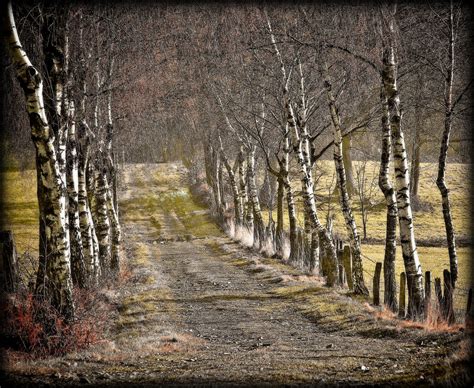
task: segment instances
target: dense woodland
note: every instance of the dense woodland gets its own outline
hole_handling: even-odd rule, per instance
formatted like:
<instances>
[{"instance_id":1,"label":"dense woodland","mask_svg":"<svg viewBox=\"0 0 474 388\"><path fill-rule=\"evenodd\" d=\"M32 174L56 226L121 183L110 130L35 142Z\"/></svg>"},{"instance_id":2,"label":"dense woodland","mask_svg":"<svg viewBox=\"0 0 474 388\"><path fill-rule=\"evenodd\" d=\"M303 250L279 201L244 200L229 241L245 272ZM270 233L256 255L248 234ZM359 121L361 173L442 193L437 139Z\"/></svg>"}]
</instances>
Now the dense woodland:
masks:
<instances>
[{"instance_id":1,"label":"dense woodland","mask_svg":"<svg viewBox=\"0 0 474 388\"><path fill-rule=\"evenodd\" d=\"M361 238L370 238L370 231L355 221L354 202L370 207L370 189L383 192L386 215L383 267L383 305L397 313L399 309L395 265L396 251L401 249L408 290L408 318L422 321L428 314L425 273L417 251L417 231L413 225L413 213L423 208L424 198L419 195L420 165L425 162L435 163L449 267L441 299L444 303L443 320L454 322L452 302L458 276L456 231L452 223L450 189L446 181L452 163L471 163L472 79L470 56L472 52L472 9L461 2L342 3L241 5L152 3L141 4L26 2L2 5L2 130L1 151L3 170L36 169L39 216L39 242L36 277L30 287L35 297L47 299L67 322L75 320L73 288L92 289L118 276L124 258L118 192L120 170L127 164L181 161L189 172L190 185L202 182L207 186L207 203L215 220L235 239L256 250L284 260L308 274L322 277L328 287L339 287L350 276L350 290L356 295L369 296L361 254ZM321 211L322 189L320 183L322 161L331 161L337 204L331 211L342 213L347 232L341 238L347 243L351 261L348 267L340 261L330 213ZM365 173L354 162L377 162L377 180L368 184L360 175ZM303 204L304 226L298 220L296 202ZM18 287L12 279L10 292Z\"/></svg>"}]
</instances>

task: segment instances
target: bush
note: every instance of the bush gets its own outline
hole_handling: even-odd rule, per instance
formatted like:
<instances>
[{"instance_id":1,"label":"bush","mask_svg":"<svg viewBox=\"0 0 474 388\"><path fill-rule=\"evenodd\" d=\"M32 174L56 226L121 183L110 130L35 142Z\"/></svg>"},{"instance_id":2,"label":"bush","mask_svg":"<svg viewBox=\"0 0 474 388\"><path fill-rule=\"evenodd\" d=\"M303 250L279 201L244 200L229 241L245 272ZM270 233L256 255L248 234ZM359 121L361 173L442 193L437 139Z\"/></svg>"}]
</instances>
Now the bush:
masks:
<instances>
[{"instance_id":1,"label":"bush","mask_svg":"<svg viewBox=\"0 0 474 388\"><path fill-rule=\"evenodd\" d=\"M10 349L26 353L32 357L60 356L75 350L79 350L99 341L105 324L107 312L106 305L101 301L97 294L90 290L74 289L75 317L72 322L66 322L56 309L46 300L36 296L28 290L22 290L4 299L5 323L4 327L0 329L7 345Z\"/></svg>"}]
</instances>

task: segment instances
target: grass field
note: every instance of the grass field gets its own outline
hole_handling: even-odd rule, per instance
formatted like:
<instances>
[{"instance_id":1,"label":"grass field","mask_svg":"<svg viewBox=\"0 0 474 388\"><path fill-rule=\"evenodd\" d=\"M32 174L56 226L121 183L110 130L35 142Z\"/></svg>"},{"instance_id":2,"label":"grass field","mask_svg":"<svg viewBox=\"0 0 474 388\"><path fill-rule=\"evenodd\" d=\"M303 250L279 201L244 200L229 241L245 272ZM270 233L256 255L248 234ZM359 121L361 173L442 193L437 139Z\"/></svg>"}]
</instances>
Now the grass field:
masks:
<instances>
[{"instance_id":1,"label":"grass field","mask_svg":"<svg viewBox=\"0 0 474 388\"><path fill-rule=\"evenodd\" d=\"M414 212L414 221L415 235L418 242L418 251L423 271L432 271L432 278L441 277L444 269L449 269L449 258L445 240L445 229L439 191L436 185L437 163L422 163L419 190L420 209ZM472 180L470 174L471 164L448 164L446 178L450 193L453 221L459 246L458 250L459 272L458 289L455 297L456 309L464 309L467 299L467 289L472 286L472 248L471 221L473 210L469 203ZM367 226L369 242L362 244L362 253L369 258L364 258L365 281L370 290L376 261L383 262L386 219L386 208L384 198L377 185L379 162L366 162L366 186L375 185L370 201L372 205L369 211ZM335 234L344 240L347 235L343 216L340 210L339 200L335 186L333 161L320 161L314 176L319 177L317 190L319 217L324 224L329 209L334 217L333 225ZM362 217L360 201L356 194L352 199L352 206L356 219L358 230L362 238ZM294 181L293 186L297 195L298 222L300 227L304 227L303 208L300 193L300 182ZM398 245L396 268L398 274L404 271L401 249ZM361 168L362 163L354 161L354 170ZM285 222L288 226L288 218L286 213ZM276 211L272 215L276 220ZM383 278L381 286L383 290Z\"/></svg>"},{"instance_id":2,"label":"grass field","mask_svg":"<svg viewBox=\"0 0 474 388\"><path fill-rule=\"evenodd\" d=\"M441 241L444 245L445 230L441 206L441 197L435 182L437 173L437 164L429 163L422 163L419 191L419 198L422 204L422 209L414 213L414 223L416 239L424 245L438 245ZM469 190L471 186L470 165L464 164L449 164L447 170L447 183L450 193L453 220L457 239L461 242L470 242L472 238L470 221L473 215L473 209L469 204ZM322 174L318 181L316 192L319 202L317 204L321 221L325 223L328 210L331 207L334 218L334 231L343 237L346 233L345 224L340 210L339 201L335 188L334 165L334 161L319 161L315 175ZM384 198L377 185L379 162L368 162L366 168L366 178L369 185L372 181L376 187L373 191L374 195L370 198L371 206L369 213L367 226L368 238L383 241L385 237L385 230L386 210ZM352 199L352 205L360 235L362 235L362 218L360 200L355 194ZM300 182L294 179L293 186L297 195L297 204L299 225L303 228L303 206L299 192L301 187ZM358 168L360 162L354 161L354 170ZM288 219L285 214L285 222L288 223Z\"/></svg>"},{"instance_id":3,"label":"grass field","mask_svg":"<svg viewBox=\"0 0 474 388\"><path fill-rule=\"evenodd\" d=\"M423 205L422 210L417 211L414 216L415 235L420 244L418 249L423 271L432 270L432 277L439 277L443 270L448 267L448 253L444 243L445 233L440 201L440 195L435 183L437 164L423 163L421 170L419 197ZM11 171L0 173L5 186L5 197L0 199L5 212L5 223L8 229L13 230L17 247L19 253L29 252L36 256L38 248L38 214L36 198L36 173L32 170L25 171ZM471 239L470 220L472 216L472 208L469 204L469 191L471 183L470 172L471 165L461 164L448 164L447 183L451 191L452 212L457 238L466 245ZM366 272L366 284L371 287L374 265L372 261L383 261L383 240L385 236L385 210L384 199L377 187L371 200L374 205L370 210L368 221L368 234L371 239L375 239L376 243L363 244L363 254L371 259L364 259L364 268ZM329 206L334 214L334 231L343 238L347 235L337 197L333 190L335 181L332 175L333 161L323 161L319 163L317 173L323 173L318 182L319 214L324 223ZM470 245L458 247L459 267L459 276L458 287L468 289L472 283L470 266L472 262ZM378 163L370 161L367 165L367 182L374 181L378 172ZM354 196L353 207L360 233L362 228L360 206L358 199ZM397 273L403 272L403 263L401 257L401 250L398 246L397 255ZM465 298L460 289L456 300L457 308L464 308ZM299 199L297 203L300 226L303 226L302 203ZM295 189L299 191L299 182L294 181ZM358 169L358 161L354 167Z\"/></svg>"}]
</instances>

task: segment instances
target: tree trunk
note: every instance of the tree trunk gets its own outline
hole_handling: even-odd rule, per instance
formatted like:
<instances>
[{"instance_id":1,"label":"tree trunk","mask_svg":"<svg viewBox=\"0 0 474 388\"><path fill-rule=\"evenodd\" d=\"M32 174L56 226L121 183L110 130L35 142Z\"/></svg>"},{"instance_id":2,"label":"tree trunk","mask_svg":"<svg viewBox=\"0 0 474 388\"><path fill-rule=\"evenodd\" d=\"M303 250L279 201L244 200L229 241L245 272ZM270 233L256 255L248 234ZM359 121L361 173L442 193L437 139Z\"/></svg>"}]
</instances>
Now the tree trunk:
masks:
<instances>
[{"instance_id":1,"label":"tree trunk","mask_svg":"<svg viewBox=\"0 0 474 388\"><path fill-rule=\"evenodd\" d=\"M400 238L402 247L402 251L407 277L412 285L409 289L409 299L413 305L413 310L414 317L422 316L424 295L423 284L423 277L421 265L417 253L409 191L409 179L407 157L404 136L401 126L400 100L397 85L396 63L392 41L388 48L384 49L383 58L384 67L382 76L388 103L392 140L392 146L394 159L395 173L395 183L400 234ZM390 28L391 35L393 38L393 21L390 21Z\"/></svg>"},{"instance_id":2,"label":"tree trunk","mask_svg":"<svg viewBox=\"0 0 474 388\"><path fill-rule=\"evenodd\" d=\"M443 137L441 143L439 160L438 165L437 185L440 191L442 199L442 208L446 232L449 256L452 288L455 288L455 283L458 275L457 262L456 244L454 228L452 220L449 196L449 190L446 184L445 179L449 142L452 127L453 111L452 92L453 86L454 64L454 34L453 5L451 1L450 17L449 21L450 31L449 43L447 76L445 82L445 113Z\"/></svg>"},{"instance_id":3,"label":"tree trunk","mask_svg":"<svg viewBox=\"0 0 474 388\"><path fill-rule=\"evenodd\" d=\"M250 150L247 155L248 178L249 198L249 202L251 202L252 206L254 222L254 244L257 244L258 249L261 248L265 238L265 225L263 220L257 188L256 182L255 171L255 154L256 148L253 144Z\"/></svg>"},{"instance_id":4,"label":"tree trunk","mask_svg":"<svg viewBox=\"0 0 474 388\"><path fill-rule=\"evenodd\" d=\"M238 167L239 179L238 183L239 183L240 198L241 208L242 206L243 224L247 224L248 202L246 183L246 178L244 164L245 159L244 155L243 146L241 146L238 156Z\"/></svg>"},{"instance_id":5,"label":"tree trunk","mask_svg":"<svg viewBox=\"0 0 474 388\"><path fill-rule=\"evenodd\" d=\"M290 253L288 260L290 262L295 262L297 250L297 224L296 205L295 205L293 188L291 186L291 182L289 172L290 141L290 131L287 123L284 134L283 156L280 165L280 176L282 177L284 186L286 191L286 196L288 212L289 224ZM283 229L283 218L281 224Z\"/></svg>"},{"instance_id":6,"label":"tree trunk","mask_svg":"<svg viewBox=\"0 0 474 388\"><path fill-rule=\"evenodd\" d=\"M389 179L390 169L391 139L391 132L389 118L388 102L382 85L380 94L382 109L382 140L381 161L379 173L379 186L385 198L387 210L386 221L386 233L383 269L384 275L384 303L394 312L398 311L397 301L395 264L396 256L396 235L397 213L398 213L395 192Z\"/></svg>"},{"instance_id":7,"label":"tree trunk","mask_svg":"<svg viewBox=\"0 0 474 388\"><path fill-rule=\"evenodd\" d=\"M343 160L342 137L342 133L339 115L336 107L331 85L328 74L326 74L325 86L333 125L334 145L334 159L341 206L342 211L345 221L347 230L349 235L352 260L353 289L355 294L370 295L364 282L360 240L352 210L347 187L346 176Z\"/></svg>"},{"instance_id":8,"label":"tree trunk","mask_svg":"<svg viewBox=\"0 0 474 388\"><path fill-rule=\"evenodd\" d=\"M211 148L212 172L212 177L211 179L214 196L214 201L216 209L217 216L220 222L224 221L223 220L223 205L221 201L222 197L221 193L222 187L221 189L219 177L221 167L219 153L211 144L210 148Z\"/></svg>"},{"instance_id":9,"label":"tree trunk","mask_svg":"<svg viewBox=\"0 0 474 388\"><path fill-rule=\"evenodd\" d=\"M3 18L4 38L19 81L26 97L26 108L29 116L31 128L31 135L35 146L38 172L41 188L40 193L43 200L39 203L41 222L44 222L46 239L44 243L46 254L43 284L37 284L37 293L43 291L68 322L74 315L74 306L72 296L72 281L71 277L69 243L67 236L66 190L60 172L54 145L54 135L49 126L44 108L43 95L43 84L41 76L31 63L19 40L10 1L4 7Z\"/></svg>"},{"instance_id":10,"label":"tree trunk","mask_svg":"<svg viewBox=\"0 0 474 388\"><path fill-rule=\"evenodd\" d=\"M343 136L342 143L342 157L346 180L347 192L350 199L356 192L356 188L357 186L354 177L353 169L353 165L351 155L352 142L351 135Z\"/></svg>"},{"instance_id":11,"label":"tree trunk","mask_svg":"<svg viewBox=\"0 0 474 388\"><path fill-rule=\"evenodd\" d=\"M240 194L239 189L234 171L225 153L223 148L222 143L220 136L219 135L220 145L220 151L221 157L224 163L224 165L228 174L233 197L234 207L234 219L236 228L242 226L243 216L243 212L242 205L240 199Z\"/></svg>"},{"instance_id":12,"label":"tree trunk","mask_svg":"<svg viewBox=\"0 0 474 388\"><path fill-rule=\"evenodd\" d=\"M99 260L102 274L105 275L109 270L111 262L111 249L110 245L111 235L111 227L108 209L108 203L107 199L108 187L106 173L104 166L103 167L100 160L96 167L97 172L96 175L97 186L95 195L97 202L96 214L97 220L96 227L99 246Z\"/></svg>"},{"instance_id":13,"label":"tree trunk","mask_svg":"<svg viewBox=\"0 0 474 388\"><path fill-rule=\"evenodd\" d=\"M412 150L411 170L410 175L410 194L416 210L416 207L419 202L418 196L418 192L420 173L420 167L421 157L420 153L421 143L421 131L420 127L421 119L419 110L418 107L415 111L415 117L416 121L415 128L415 133Z\"/></svg>"},{"instance_id":14,"label":"tree trunk","mask_svg":"<svg viewBox=\"0 0 474 388\"><path fill-rule=\"evenodd\" d=\"M79 164L78 173L78 201L79 219L83 249L84 259L87 277L87 282L91 285L97 285L100 274L100 268L98 256L98 242L87 195L86 176L86 165L87 157L84 148L82 148L82 156Z\"/></svg>"},{"instance_id":15,"label":"tree trunk","mask_svg":"<svg viewBox=\"0 0 474 388\"><path fill-rule=\"evenodd\" d=\"M289 102L290 101L286 101L286 111L288 114L288 126L289 130L293 135L293 142L295 155L300 166L300 175L303 192L304 205L313 228L317 230L320 244L325 256L327 264L327 271L326 281L328 286L332 286L336 284L338 277L337 259L335 247L331 238L328 232L321 223L318 217L317 212L314 194L314 185L310 170L312 168L306 163L309 159L309 143L307 133L303 132L300 136L294 117L293 110ZM304 132L304 125L302 128Z\"/></svg>"},{"instance_id":16,"label":"tree trunk","mask_svg":"<svg viewBox=\"0 0 474 388\"><path fill-rule=\"evenodd\" d=\"M67 151L67 181L68 203L69 235L70 233L71 265L72 277L73 283L81 287L85 287L87 278L85 266L81 231L80 227L78 197L79 187L77 147L76 134L76 127L74 115L74 104L72 100L69 105L69 125Z\"/></svg>"},{"instance_id":17,"label":"tree trunk","mask_svg":"<svg viewBox=\"0 0 474 388\"><path fill-rule=\"evenodd\" d=\"M105 184L108 215L110 221L111 227L111 253L110 268L113 276L117 277L120 270L120 256L121 234L121 229L117 213L114 206L113 193L107 181L107 177L108 176L104 175Z\"/></svg>"},{"instance_id":18,"label":"tree trunk","mask_svg":"<svg viewBox=\"0 0 474 388\"><path fill-rule=\"evenodd\" d=\"M284 198L285 192L284 183L282 177L278 175L277 180L277 212L276 235L276 239L275 243L276 247L276 251L278 255L282 256L283 241L284 221Z\"/></svg>"}]
</instances>

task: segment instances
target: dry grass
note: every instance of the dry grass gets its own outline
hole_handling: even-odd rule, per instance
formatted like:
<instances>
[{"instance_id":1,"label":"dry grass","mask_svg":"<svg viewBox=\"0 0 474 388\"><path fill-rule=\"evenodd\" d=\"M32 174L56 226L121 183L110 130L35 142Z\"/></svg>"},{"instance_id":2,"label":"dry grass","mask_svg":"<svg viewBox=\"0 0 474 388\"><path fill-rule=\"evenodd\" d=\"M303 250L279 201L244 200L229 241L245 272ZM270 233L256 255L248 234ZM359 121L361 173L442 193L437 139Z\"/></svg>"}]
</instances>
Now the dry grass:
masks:
<instances>
[{"instance_id":1,"label":"dry grass","mask_svg":"<svg viewBox=\"0 0 474 388\"><path fill-rule=\"evenodd\" d=\"M4 209L5 215L4 223L6 228L13 231L18 252L22 254L27 251L36 256L38 251L38 210L36 192L36 173L32 170L24 171L9 171L0 173L0 178L4 185L4 197L0 199L1 205L0 207Z\"/></svg>"},{"instance_id":2,"label":"dry grass","mask_svg":"<svg viewBox=\"0 0 474 388\"><path fill-rule=\"evenodd\" d=\"M445 233L439 190L436 185L437 163L422 163L419 191L419 197L424 208L414 214L415 233L418 240L431 241L435 239L444 239ZM470 171L471 166L467 164L457 164L453 163L448 165L446 178L450 193L453 221L458 239L463 240L471 240L470 221L474 211L469 204L471 182ZM334 161L318 161L318 172L322 174L317 184L316 191L319 199L318 208L320 217L324 222L329 206L333 209L334 221L334 232L345 236L346 231L343 217L341 213L337 195L334 191L335 182L332 175ZM370 209L367 226L369 238L383 240L385 236L385 225L386 215L383 196L380 190L376 188L371 202L375 205ZM362 217L358 198L354 195L352 202L359 231L362 232ZM377 178L379 162L368 162L366 175L369 182ZM304 224L301 197L297 197L298 221L301 228ZM296 192L300 191L300 182L294 178L293 185ZM355 170L360 162L354 161ZM285 222L288 226L288 219L285 213ZM276 219L276 209L273 217ZM268 217L266 211L263 216ZM332 193L330 199L328 193Z\"/></svg>"},{"instance_id":3,"label":"dry grass","mask_svg":"<svg viewBox=\"0 0 474 388\"><path fill-rule=\"evenodd\" d=\"M472 248L468 247L457 248L459 276L457 283L457 290L454 297L455 309L460 310L464 310L467 302L467 295L465 290L472 286L472 279L471 262ZM449 269L449 263L447 249L442 247L418 247L418 251L423 271L431 271L431 277L433 284L436 277L443 278L443 269ZM371 259L383 263L384 253L384 246L380 245L362 245L362 252ZM372 280L375 268L375 264L367 258L363 258L363 263L365 272L365 278L366 284L370 291L372 288ZM397 246L396 273L399 274L404 271L404 266L402 257L401 248ZM383 296L383 274L381 277L381 293ZM399 276L397 276L397 287L399 283ZM434 289L432 289L432 294L434 297Z\"/></svg>"},{"instance_id":4,"label":"dry grass","mask_svg":"<svg viewBox=\"0 0 474 388\"><path fill-rule=\"evenodd\" d=\"M392 312L392 311L384 306L379 308L375 308L368 303L364 303L365 308L379 320L387 321L396 324L396 329L409 328L423 329L426 332L430 332L457 333L463 328L463 324L453 324L449 325L443 318L438 305L435 303L429 306L428 314L423 321L405 320L401 320L397 319L397 314Z\"/></svg>"},{"instance_id":5,"label":"dry grass","mask_svg":"<svg viewBox=\"0 0 474 388\"><path fill-rule=\"evenodd\" d=\"M419 191L419 198L422 205L421 209L414 213L415 235L419 244L418 251L423 271L431 271L433 282L435 277L442 277L443 269L449 269L449 258L445 240L445 229L439 191L436 185L437 163L422 163ZM458 241L465 242L472 241L470 221L473 215L473 208L469 205L470 196L471 178L470 173L471 165L453 163L448 165L446 178L450 193L453 221ZM332 160L318 162L318 172L322 173L317 186L319 216L324 223L329 208L332 208L334 232L344 239L347 234L337 195L334 191L335 182L332 175L334 169ZM370 209L367 228L369 238L377 243L363 244L362 252L373 260L383 262L384 252L383 242L385 237L386 217L386 210L383 196L380 190L376 188L371 202L375 205ZM471 267L471 260L472 250L470 246L462 246L457 248L459 269L458 290L455 296L455 308L462 311L465 307L467 298L465 290L472 286L473 282ZM367 286L371 289L375 264L370 260L364 259L365 278ZM362 218L359 199L354 195L352 203L359 232L362 235ZM377 179L379 162L368 162L366 168L367 181ZM304 227L303 210L303 205L300 197L297 198L298 222L300 227ZM404 271L404 267L400 247L398 247L396 269L398 274ZM299 191L301 184L297 181L293 181L295 190ZM289 223L286 212L284 219L287 228ZM354 161L354 167L356 170L360 162ZM266 211L263 216L268 217ZM383 291L383 278L381 286ZM276 219L276 211L273 218Z\"/></svg>"}]
</instances>

